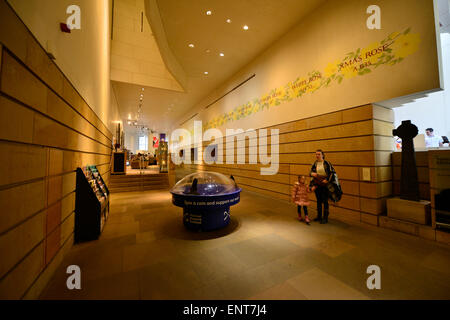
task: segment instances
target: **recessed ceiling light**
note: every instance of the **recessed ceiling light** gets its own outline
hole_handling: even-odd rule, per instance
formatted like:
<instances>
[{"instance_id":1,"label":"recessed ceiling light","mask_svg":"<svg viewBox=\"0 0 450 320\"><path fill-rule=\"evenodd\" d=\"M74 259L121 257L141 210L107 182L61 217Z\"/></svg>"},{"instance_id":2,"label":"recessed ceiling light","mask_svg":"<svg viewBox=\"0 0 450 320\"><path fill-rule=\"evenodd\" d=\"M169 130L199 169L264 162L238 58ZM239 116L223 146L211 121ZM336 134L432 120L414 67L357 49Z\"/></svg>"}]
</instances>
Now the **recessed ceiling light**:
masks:
<instances>
[{"instance_id":1,"label":"recessed ceiling light","mask_svg":"<svg viewBox=\"0 0 450 320\"><path fill-rule=\"evenodd\" d=\"M244 30L248 30L250 28L246 25L244 25L243 28Z\"/></svg>"},{"instance_id":2,"label":"recessed ceiling light","mask_svg":"<svg viewBox=\"0 0 450 320\"><path fill-rule=\"evenodd\" d=\"M210 74L206 71L203 73L206 75Z\"/></svg>"},{"instance_id":3,"label":"recessed ceiling light","mask_svg":"<svg viewBox=\"0 0 450 320\"><path fill-rule=\"evenodd\" d=\"M143 91L146 89L142 88L142 92Z\"/></svg>"},{"instance_id":4,"label":"recessed ceiling light","mask_svg":"<svg viewBox=\"0 0 450 320\"><path fill-rule=\"evenodd\" d=\"M227 23L231 23L232 22L231 19L227 19L226 21Z\"/></svg>"},{"instance_id":5,"label":"recessed ceiling light","mask_svg":"<svg viewBox=\"0 0 450 320\"><path fill-rule=\"evenodd\" d=\"M218 54L222 57L224 57L224 53L222 53Z\"/></svg>"},{"instance_id":6,"label":"recessed ceiling light","mask_svg":"<svg viewBox=\"0 0 450 320\"><path fill-rule=\"evenodd\" d=\"M212 13L209 9L207 12L206 10L206 15L211 15Z\"/></svg>"},{"instance_id":7,"label":"recessed ceiling light","mask_svg":"<svg viewBox=\"0 0 450 320\"><path fill-rule=\"evenodd\" d=\"M190 48L194 48L194 43L193 45L192 43L188 45Z\"/></svg>"}]
</instances>

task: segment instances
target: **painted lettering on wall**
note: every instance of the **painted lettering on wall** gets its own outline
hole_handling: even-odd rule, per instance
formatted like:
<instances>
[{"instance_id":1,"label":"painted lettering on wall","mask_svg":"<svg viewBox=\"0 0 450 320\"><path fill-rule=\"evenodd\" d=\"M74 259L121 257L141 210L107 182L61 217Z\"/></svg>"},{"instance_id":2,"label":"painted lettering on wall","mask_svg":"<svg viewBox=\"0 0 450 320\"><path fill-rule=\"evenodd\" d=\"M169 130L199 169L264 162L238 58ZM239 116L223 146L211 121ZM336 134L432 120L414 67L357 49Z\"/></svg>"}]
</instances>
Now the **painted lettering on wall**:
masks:
<instances>
[{"instance_id":1,"label":"painted lettering on wall","mask_svg":"<svg viewBox=\"0 0 450 320\"><path fill-rule=\"evenodd\" d=\"M346 54L344 58L329 63L322 71L316 70L310 72L306 75L288 83L281 87L273 89L269 92L262 96L237 107L230 111L212 119L204 124L203 130L222 126L231 121L236 121L262 111L272 108L301 97L307 94L312 94L317 91L328 87L334 83L340 84L344 81L350 81L350 79L371 73L384 66L393 66L403 61L409 56L418 51L421 40L420 34L415 33L411 33L411 27L401 32L393 32L381 41L375 42L364 48L359 48Z\"/></svg>"}]
</instances>

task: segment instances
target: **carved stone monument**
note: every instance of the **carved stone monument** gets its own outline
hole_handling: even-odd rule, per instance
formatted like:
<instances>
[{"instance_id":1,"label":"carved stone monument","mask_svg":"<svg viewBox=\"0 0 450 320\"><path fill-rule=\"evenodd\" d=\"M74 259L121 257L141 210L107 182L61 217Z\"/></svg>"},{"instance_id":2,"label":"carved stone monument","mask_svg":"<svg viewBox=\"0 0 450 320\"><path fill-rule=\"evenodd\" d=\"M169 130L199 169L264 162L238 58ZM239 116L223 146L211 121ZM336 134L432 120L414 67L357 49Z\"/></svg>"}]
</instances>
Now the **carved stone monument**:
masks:
<instances>
[{"instance_id":1,"label":"carved stone monument","mask_svg":"<svg viewBox=\"0 0 450 320\"><path fill-rule=\"evenodd\" d=\"M400 197L402 199L414 201L420 201L418 177L413 139L418 133L418 128L409 120L402 121L402 123L398 128L393 130L393 135L402 138L402 153L401 174Z\"/></svg>"},{"instance_id":2,"label":"carved stone monument","mask_svg":"<svg viewBox=\"0 0 450 320\"><path fill-rule=\"evenodd\" d=\"M413 139L418 133L418 128L408 120L403 122L398 128L393 130L393 135L402 138L402 154L401 171L400 194L400 198L387 199L387 211L388 217L426 225L430 223L430 202L421 200L420 199L418 176Z\"/></svg>"}]
</instances>

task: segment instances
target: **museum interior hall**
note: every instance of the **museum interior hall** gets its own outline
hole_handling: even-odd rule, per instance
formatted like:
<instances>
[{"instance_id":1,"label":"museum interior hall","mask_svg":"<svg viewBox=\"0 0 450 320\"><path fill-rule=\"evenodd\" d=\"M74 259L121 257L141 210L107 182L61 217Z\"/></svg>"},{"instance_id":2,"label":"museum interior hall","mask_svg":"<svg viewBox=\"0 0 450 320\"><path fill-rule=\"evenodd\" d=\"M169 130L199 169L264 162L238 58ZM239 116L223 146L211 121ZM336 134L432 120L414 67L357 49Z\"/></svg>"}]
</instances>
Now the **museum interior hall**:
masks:
<instances>
[{"instance_id":1,"label":"museum interior hall","mask_svg":"<svg viewBox=\"0 0 450 320\"><path fill-rule=\"evenodd\" d=\"M450 9L449 0L0 0L0 300L450 300Z\"/></svg>"}]
</instances>

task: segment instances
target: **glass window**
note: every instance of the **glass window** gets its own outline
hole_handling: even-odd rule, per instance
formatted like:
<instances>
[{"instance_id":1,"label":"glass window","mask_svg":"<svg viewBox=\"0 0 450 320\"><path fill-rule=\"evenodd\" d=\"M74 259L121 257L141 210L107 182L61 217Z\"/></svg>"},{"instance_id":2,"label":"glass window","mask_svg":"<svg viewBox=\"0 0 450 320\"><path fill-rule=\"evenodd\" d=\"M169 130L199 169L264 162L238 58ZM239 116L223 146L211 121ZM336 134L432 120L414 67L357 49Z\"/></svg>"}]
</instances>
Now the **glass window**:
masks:
<instances>
[{"instance_id":1,"label":"glass window","mask_svg":"<svg viewBox=\"0 0 450 320\"><path fill-rule=\"evenodd\" d=\"M139 139L139 150L148 150L148 136L140 136Z\"/></svg>"}]
</instances>

